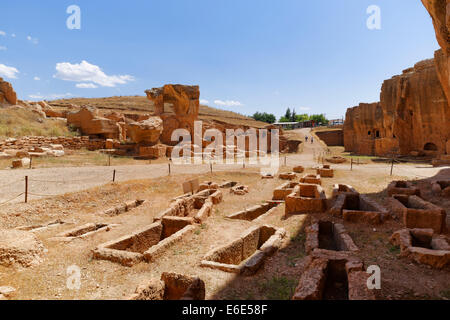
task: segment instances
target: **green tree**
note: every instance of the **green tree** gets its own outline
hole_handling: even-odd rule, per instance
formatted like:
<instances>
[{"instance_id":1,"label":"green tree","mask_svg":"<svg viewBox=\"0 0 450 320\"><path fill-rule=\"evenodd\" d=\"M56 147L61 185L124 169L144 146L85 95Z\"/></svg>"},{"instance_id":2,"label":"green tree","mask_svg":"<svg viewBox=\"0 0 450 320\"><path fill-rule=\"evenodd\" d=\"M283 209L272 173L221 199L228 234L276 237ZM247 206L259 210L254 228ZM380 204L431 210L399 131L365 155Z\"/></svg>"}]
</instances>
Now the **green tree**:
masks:
<instances>
[{"instance_id":1,"label":"green tree","mask_svg":"<svg viewBox=\"0 0 450 320\"><path fill-rule=\"evenodd\" d=\"M307 114L299 114L301 115L297 115L296 118L296 122L300 122L309 120L309 115Z\"/></svg>"},{"instance_id":2,"label":"green tree","mask_svg":"<svg viewBox=\"0 0 450 320\"><path fill-rule=\"evenodd\" d=\"M296 119L297 117L295 109L293 109L291 116L291 122L296 122Z\"/></svg>"},{"instance_id":3,"label":"green tree","mask_svg":"<svg viewBox=\"0 0 450 320\"><path fill-rule=\"evenodd\" d=\"M251 117L255 120L264 122L272 124L272 123L276 122L276 118L275 115L264 112L264 113L257 112Z\"/></svg>"},{"instance_id":4,"label":"green tree","mask_svg":"<svg viewBox=\"0 0 450 320\"><path fill-rule=\"evenodd\" d=\"M292 118L292 114L290 108L287 108L286 112L284 117L288 120L286 121L283 122L290 122Z\"/></svg>"},{"instance_id":5,"label":"green tree","mask_svg":"<svg viewBox=\"0 0 450 320\"><path fill-rule=\"evenodd\" d=\"M328 124L329 121L326 118L324 114L319 114L315 115L311 115L310 117L310 120L312 120L316 122L317 124L322 123L320 124L324 125Z\"/></svg>"}]
</instances>

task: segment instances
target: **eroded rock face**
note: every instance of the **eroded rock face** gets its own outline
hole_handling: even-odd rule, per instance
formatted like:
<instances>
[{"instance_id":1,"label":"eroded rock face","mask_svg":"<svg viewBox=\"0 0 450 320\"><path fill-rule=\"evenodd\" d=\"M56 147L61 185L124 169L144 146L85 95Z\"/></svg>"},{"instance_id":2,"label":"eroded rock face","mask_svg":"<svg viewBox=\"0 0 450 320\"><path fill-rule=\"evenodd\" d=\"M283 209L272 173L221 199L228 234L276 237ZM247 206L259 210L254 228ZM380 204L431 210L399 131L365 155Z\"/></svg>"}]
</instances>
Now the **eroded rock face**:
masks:
<instances>
[{"instance_id":1,"label":"eroded rock face","mask_svg":"<svg viewBox=\"0 0 450 320\"><path fill-rule=\"evenodd\" d=\"M448 102L439 80L438 74L434 60L430 59L418 63L412 68L405 70L402 75L396 76L383 82L380 103L362 104L357 107L348 109L344 126L344 142L346 151L370 155L386 155L395 154L408 155L414 152L421 152L426 154L435 155L446 153L447 142L450 138L450 128L447 124L450 120L450 110Z\"/></svg>"},{"instance_id":2,"label":"eroded rock face","mask_svg":"<svg viewBox=\"0 0 450 320\"><path fill-rule=\"evenodd\" d=\"M163 121L163 131L161 137L161 142L168 145L173 145L177 144L177 141L172 141L171 139L173 131L177 129L187 129L193 136L194 125L194 121L198 119L199 107L200 90L198 86L175 85L170 84L160 88L155 88L146 91L148 99L154 103L155 109L155 115L160 116Z\"/></svg>"},{"instance_id":3,"label":"eroded rock face","mask_svg":"<svg viewBox=\"0 0 450 320\"><path fill-rule=\"evenodd\" d=\"M448 103L450 96L450 0L422 0L423 4L430 14L436 33L437 40L442 49L435 52L435 58L417 63L414 67L406 70L402 74L384 82L382 89L380 102L372 104L362 104L358 107L348 109L344 129L344 143L347 151L372 155L386 155L394 153L404 155L417 155L421 153L435 155L450 154L450 128L448 124L450 120L450 108Z\"/></svg>"},{"instance_id":4,"label":"eroded rock face","mask_svg":"<svg viewBox=\"0 0 450 320\"><path fill-rule=\"evenodd\" d=\"M5 81L0 76L0 104L7 104L16 105L18 102L16 93L10 83Z\"/></svg>"},{"instance_id":5,"label":"eroded rock face","mask_svg":"<svg viewBox=\"0 0 450 320\"><path fill-rule=\"evenodd\" d=\"M163 131L163 120L159 117L151 117L147 119L139 122L133 122L126 125L127 136L134 142L138 143L155 144L159 141L160 136Z\"/></svg>"},{"instance_id":6,"label":"eroded rock face","mask_svg":"<svg viewBox=\"0 0 450 320\"><path fill-rule=\"evenodd\" d=\"M122 127L117 123L113 120L106 118L100 116L97 109L93 108L86 107L82 107L81 110L75 113L71 113L67 114L67 122L68 124L80 129L84 135L96 135L100 136L104 138L115 139L119 138L122 134Z\"/></svg>"}]
</instances>

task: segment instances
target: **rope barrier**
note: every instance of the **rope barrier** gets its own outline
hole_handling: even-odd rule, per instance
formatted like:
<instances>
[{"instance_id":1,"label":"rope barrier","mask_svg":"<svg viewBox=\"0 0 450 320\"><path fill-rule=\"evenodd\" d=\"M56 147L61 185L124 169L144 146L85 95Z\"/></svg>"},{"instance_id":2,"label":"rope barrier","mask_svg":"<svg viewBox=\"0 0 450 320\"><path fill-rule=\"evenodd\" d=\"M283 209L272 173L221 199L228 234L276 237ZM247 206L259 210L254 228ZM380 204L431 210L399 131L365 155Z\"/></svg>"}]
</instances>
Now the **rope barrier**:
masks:
<instances>
[{"instance_id":1,"label":"rope barrier","mask_svg":"<svg viewBox=\"0 0 450 320\"><path fill-rule=\"evenodd\" d=\"M0 206L1 206L5 205L14 200L18 198L23 195L25 194L23 193L22 193L18 195L13 198L1 203L0 202Z\"/></svg>"},{"instance_id":2,"label":"rope barrier","mask_svg":"<svg viewBox=\"0 0 450 320\"><path fill-rule=\"evenodd\" d=\"M29 192L27 193L30 195L42 197L55 197L60 195L50 194L37 194Z\"/></svg>"},{"instance_id":3,"label":"rope barrier","mask_svg":"<svg viewBox=\"0 0 450 320\"><path fill-rule=\"evenodd\" d=\"M60 181L44 180L30 178L30 181L34 182L51 183L61 183L74 182L78 182L87 181L100 178L105 178L110 177L110 173L106 174L105 174L93 176L88 178L78 179L62 180Z\"/></svg>"}]
</instances>

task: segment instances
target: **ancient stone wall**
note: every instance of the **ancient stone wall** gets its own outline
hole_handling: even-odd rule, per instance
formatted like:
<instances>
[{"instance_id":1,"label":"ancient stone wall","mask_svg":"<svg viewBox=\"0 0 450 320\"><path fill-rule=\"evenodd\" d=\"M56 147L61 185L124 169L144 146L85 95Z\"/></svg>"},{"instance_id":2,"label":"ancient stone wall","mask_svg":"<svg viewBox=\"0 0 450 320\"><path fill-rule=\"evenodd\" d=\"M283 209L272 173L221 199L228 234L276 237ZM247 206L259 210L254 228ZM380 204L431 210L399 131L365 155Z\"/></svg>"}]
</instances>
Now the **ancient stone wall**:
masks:
<instances>
[{"instance_id":1,"label":"ancient stone wall","mask_svg":"<svg viewBox=\"0 0 450 320\"><path fill-rule=\"evenodd\" d=\"M19 139L8 139L0 142L0 152L8 149L19 150L25 150L32 149L35 147L47 147L52 144L58 144L63 145L65 149L78 150L84 148L91 150L95 150L104 149L105 141L101 139L89 139L89 137L23 137Z\"/></svg>"},{"instance_id":2,"label":"ancient stone wall","mask_svg":"<svg viewBox=\"0 0 450 320\"><path fill-rule=\"evenodd\" d=\"M343 131L341 130L332 130L328 131L323 131L315 132L316 135L328 146L343 146L344 144L344 138Z\"/></svg>"}]
</instances>

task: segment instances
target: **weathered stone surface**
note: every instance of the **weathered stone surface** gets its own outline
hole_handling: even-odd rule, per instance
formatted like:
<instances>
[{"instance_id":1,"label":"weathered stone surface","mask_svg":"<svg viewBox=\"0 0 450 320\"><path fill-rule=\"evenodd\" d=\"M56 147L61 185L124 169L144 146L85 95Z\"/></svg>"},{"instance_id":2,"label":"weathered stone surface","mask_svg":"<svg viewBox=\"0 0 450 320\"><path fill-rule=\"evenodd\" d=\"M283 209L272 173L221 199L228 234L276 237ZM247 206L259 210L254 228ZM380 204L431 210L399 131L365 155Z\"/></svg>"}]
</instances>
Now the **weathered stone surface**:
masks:
<instances>
[{"instance_id":1,"label":"weathered stone surface","mask_svg":"<svg viewBox=\"0 0 450 320\"><path fill-rule=\"evenodd\" d=\"M205 284L199 277L192 277L184 275L172 273L163 273L160 280L153 279L145 282L139 286L137 288L134 295L129 300L205 300Z\"/></svg>"},{"instance_id":2,"label":"weathered stone surface","mask_svg":"<svg viewBox=\"0 0 450 320\"><path fill-rule=\"evenodd\" d=\"M238 186L233 187L230 189L230 193L237 195L244 195L250 192L248 186L240 185L236 185Z\"/></svg>"},{"instance_id":3,"label":"weathered stone surface","mask_svg":"<svg viewBox=\"0 0 450 320\"><path fill-rule=\"evenodd\" d=\"M279 178L283 180L294 180L298 177L297 176L294 172L290 172L288 173L281 173L279 174Z\"/></svg>"},{"instance_id":4,"label":"weathered stone surface","mask_svg":"<svg viewBox=\"0 0 450 320\"><path fill-rule=\"evenodd\" d=\"M41 242L37 239L33 233L25 231L15 230L0 230L0 265L7 266L11 266L18 265L22 267L29 267L37 265L41 262L44 251L44 247Z\"/></svg>"},{"instance_id":5,"label":"weathered stone surface","mask_svg":"<svg viewBox=\"0 0 450 320\"><path fill-rule=\"evenodd\" d=\"M303 173L305 170L306 169L302 166L297 166L293 168L293 172L298 173Z\"/></svg>"},{"instance_id":6,"label":"weathered stone surface","mask_svg":"<svg viewBox=\"0 0 450 320\"><path fill-rule=\"evenodd\" d=\"M394 233L391 237L390 241L392 244L400 247L401 251L400 256L408 258L422 264L426 264L438 269L444 268L450 264L450 246L444 236L435 236L432 229L403 229Z\"/></svg>"},{"instance_id":7,"label":"weathered stone surface","mask_svg":"<svg viewBox=\"0 0 450 320\"><path fill-rule=\"evenodd\" d=\"M442 154L446 152L446 144L450 137L450 128L447 124L450 120L450 109L439 79L434 60L430 59L417 63L413 68L406 70L402 74L384 82L381 93L381 102L370 104L361 104L357 107L348 109L344 126L344 142L346 151L372 155L385 155L394 154L408 155L413 151L418 151L432 155Z\"/></svg>"},{"instance_id":8,"label":"weathered stone surface","mask_svg":"<svg viewBox=\"0 0 450 320\"><path fill-rule=\"evenodd\" d=\"M136 143L155 144L159 141L160 136L163 131L163 120L159 117L149 117L151 118L138 122L133 122L126 125L127 135L132 141Z\"/></svg>"},{"instance_id":9,"label":"weathered stone surface","mask_svg":"<svg viewBox=\"0 0 450 320\"><path fill-rule=\"evenodd\" d=\"M348 109L344 129L344 143L347 151L373 155L385 155L391 153L398 153L404 155L424 153L434 155L450 154L450 126L446 125L450 122L450 110L448 102L450 98L450 62L450 10L448 10L449 0L422 0L423 4L430 14L436 33L436 37L441 49L435 52L435 58L417 63L414 67L404 71L402 75L394 77L383 84L380 103L370 104L362 104L357 108Z\"/></svg>"},{"instance_id":10,"label":"weathered stone surface","mask_svg":"<svg viewBox=\"0 0 450 320\"><path fill-rule=\"evenodd\" d=\"M450 98L450 81L449 74L450 40L450 15L448 7L450 0L422 0L423 4L428 11L432 19L436 34L437 40L441 48L441 50L436 51L435 56L436 66L441 84L448 101ZM450 150L447 150L448 155Z\"/></svg>"},{"instance_id":11,"label":"weathered stone surface","mask_svg":"<svg viewBox=\"0 0 450 320\"><path fill-rule=\"evenodd\" d=\"M155 115L160 116L163 121L163 131L161 137L161 141L168 145L176 145L178 142L171 139L173 131L180 128L188 130L193 137L194 121L198 118L199 108L199 103L200 91L198 86L174 85L170 84L160 88L156 88L146 91L148 99L154 103L155 109Z\"/></svg>"},{"instance_id":12,"label":"weathered stone surface","mask_svg":"<svg viewBox=\"0 0 450 320\"><path fill-rule=\"evenodd\" d=\"M293 192L285 198L285 215L294 214L317 213L325 212L327 208L327 200L326 195L322 187L318 185L314 184L308 184L302 183L295 187Z\"/></svg>"},{"instance_id":13,"label":"weathered stone surface","mask_svg":"<svg viewBox=\"0 0 450 320\"><path fill-rule=\"evenodd\" d=\"M82 107L81 110L75 113L67 113L67 122L68 124L80 129L83 134L91 136L92 135L96 135L100 136L104 138L117 139L119 138L122 130L120 126L114 121L100 116L97 109L86 107Z\"/></svg>"},{"instance_id":14,"label":"weathered stone surface","mask_svg":"<svg viewBox=\"0 0 450 320\"><path fill-rule=\"evenodd\" d=\"M6 104L17 105L18 102L16 93L10 83L5 81L0 76L0 104Z\"/></svg>"},{"instance_id":15,"label":"weathered stone surface","mask_svg":"<svg viewBox=\"0 0 450 320\"><path fill-rule=\"evenodd\" d=\"M203 267L218 269L227 272L242 273L246 275L252 275L261 267L266 257L271 255L280 247L282 239L286 236L286 232L284 229L272 227L267 225L262 225L253 227L244 232L239 238L225 245L215 249L206 254L200 265Z\"/></svg>"},{"instance_id":16,"label":"weathered stone surface","mask_svg":"<svg viewBox=\"0 0 450 320\"><path fill-rule=\"evenodd\" d=\"M437 233L444 233L446 230L446 211L439 207L416 196L400 195L394 195L393 199L390 199L390 204L392 211L404 224L408 228L429 228L433 230Z\"/></svg>"},{"instance_id":17,"label":"weathered stone surface","mask_svg":"<svg viewBox=\"0 0 450 320\"><path fill-rule=\"evenodd\" d=\"M387 191L389 196L398 195L415 195L420 196L421 194L420 190L412 185L412 183L408 181L392 181L388 186Z\"/></svg>"}]
</instances>

